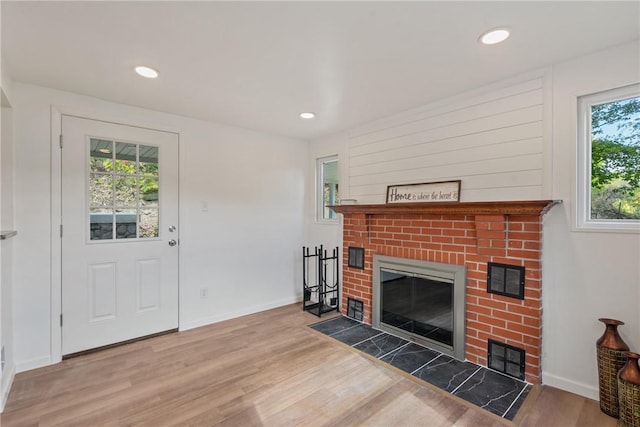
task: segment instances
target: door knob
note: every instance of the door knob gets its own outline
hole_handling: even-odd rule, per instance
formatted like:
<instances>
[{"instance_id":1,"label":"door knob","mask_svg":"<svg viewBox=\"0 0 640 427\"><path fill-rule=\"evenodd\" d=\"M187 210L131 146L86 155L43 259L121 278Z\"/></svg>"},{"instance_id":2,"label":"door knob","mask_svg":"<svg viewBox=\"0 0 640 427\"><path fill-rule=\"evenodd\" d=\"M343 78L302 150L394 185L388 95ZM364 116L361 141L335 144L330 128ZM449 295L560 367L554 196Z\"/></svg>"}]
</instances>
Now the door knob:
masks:
<instances>
[{"instance_id":1,"label":"door knob","mask_svg":"<svg viewBox=\"0 0 640 427\"><path fill-rule=\"evenodd\" d=\"M173 239L168 242L169 246L171 246L172 247L177 245L177 241L174 239Z\"/></svg>"}]
</instances>

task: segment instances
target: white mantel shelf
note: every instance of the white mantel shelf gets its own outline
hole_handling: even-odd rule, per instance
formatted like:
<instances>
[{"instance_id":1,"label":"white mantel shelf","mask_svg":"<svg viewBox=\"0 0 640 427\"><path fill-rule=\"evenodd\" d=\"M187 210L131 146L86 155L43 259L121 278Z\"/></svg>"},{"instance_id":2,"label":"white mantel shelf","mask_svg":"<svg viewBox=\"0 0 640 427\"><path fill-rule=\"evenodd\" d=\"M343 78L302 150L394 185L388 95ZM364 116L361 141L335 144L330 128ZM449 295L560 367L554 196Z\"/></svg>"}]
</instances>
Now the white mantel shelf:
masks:
<instances>
[{"instance_id":1,"label":"white mantel shelf","mask_svg":"<svg viewBox=\"0 0 640 427\"><path fill-rule=\"evenodd\" d=\"M530 200L526 201L500 201L478 202L447 202L413 203L371 204L360 204L330 206L335 212L348 215L358 214L397 215L426 214L445 215L449 214L456 215L543 215L555 205L562 203L562 200Z\"/></svg>"},{"instance_id":2,"label":"white mantel shelf","mask_svg":"<svg viewBox=\"0 0 640 427\"><path fill-rule=\"evenodd\" d=\"M8 231L2 230L4 231L0 231L0 240L5 240L17 235L17 231L13 230Z\"/></svg>"}]
</instances>

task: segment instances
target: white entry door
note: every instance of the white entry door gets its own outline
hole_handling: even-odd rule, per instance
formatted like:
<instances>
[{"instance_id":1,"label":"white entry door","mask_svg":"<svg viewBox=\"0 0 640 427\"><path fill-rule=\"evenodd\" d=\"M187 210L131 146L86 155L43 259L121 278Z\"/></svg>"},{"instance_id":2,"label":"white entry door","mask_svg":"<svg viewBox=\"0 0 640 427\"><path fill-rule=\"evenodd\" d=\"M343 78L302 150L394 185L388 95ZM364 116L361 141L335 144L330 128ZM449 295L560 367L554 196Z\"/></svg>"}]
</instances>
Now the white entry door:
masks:
<instances>
[{"instance_id":1,"label":"white entry door","mask_svg":"<svg viewBox=\"0 0 640 427\"><path fill-rule=\"evenodd\" d=\"M66 355L177 328L178 322L178 134L63 115L62 120L62 334L62 354Z\"/></svg>"}]
</instances>

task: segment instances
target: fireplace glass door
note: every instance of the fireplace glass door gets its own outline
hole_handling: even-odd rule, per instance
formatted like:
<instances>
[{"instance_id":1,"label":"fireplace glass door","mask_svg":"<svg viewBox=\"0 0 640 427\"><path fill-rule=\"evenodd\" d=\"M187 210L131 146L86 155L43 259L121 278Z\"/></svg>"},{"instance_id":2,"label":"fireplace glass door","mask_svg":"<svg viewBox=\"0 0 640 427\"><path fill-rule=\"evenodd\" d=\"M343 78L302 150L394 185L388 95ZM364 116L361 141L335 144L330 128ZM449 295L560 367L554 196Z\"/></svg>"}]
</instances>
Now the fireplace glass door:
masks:
<instances>
[{"instance_id":1,"label":"fireplace glass door","mask_svg":"<svg viewBox=\"0 0 640 427\"><path fill-rule=\"evenodd\" d=\"M402 330L448 346L453 346L454 317L453 312L454 288L453 283L439 278L435 279L404 272L381 268L380 272L381 296L381 322L388 325Z\"/></svg>"}]
</instances>

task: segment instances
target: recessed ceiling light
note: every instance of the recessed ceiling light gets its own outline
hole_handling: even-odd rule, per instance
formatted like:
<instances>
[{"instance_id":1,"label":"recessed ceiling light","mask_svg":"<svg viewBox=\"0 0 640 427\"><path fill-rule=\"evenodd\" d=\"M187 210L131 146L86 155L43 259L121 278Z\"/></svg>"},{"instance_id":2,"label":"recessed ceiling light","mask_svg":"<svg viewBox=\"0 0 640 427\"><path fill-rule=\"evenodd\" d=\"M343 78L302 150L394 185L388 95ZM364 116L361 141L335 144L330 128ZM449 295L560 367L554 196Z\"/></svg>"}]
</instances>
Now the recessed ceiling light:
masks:
<instances>
[{"instance_id":1,"label":"recessed ceiling light","mask_svg":"<svg viewBox=\"0 0 640 427\"><path fill-rule=\"evenodd\" d=\"M140 75L141 76L148 78L157 78L158 76L158 71L152 68L144 66L136 66L135 69L136 73Z\"/></svg>"},{"instance_id":2,"label":"recessed ceiling light","mask_svg":"<svg viewBox=\"0 0 640 427\"><path fill-rule=\"evenodd\" d=\"M303 119L311 119L315 117L315 113L311 112L304 112L300 114L300 117Z\"/></svg>"},{"instance_id":3,"label":"recessed ceiling light","mask_svg":"<svg viewBox=\"0 0 640 427\"><path fill-rule=\"evenodd\" d=\"M481 43L488 45L496 44L502 42L508 38L510 34L510 30L504 27L500 28L493 29L482 34L479 39Z\"/></svg>"},{"instance_id":4,"label":"recessed ceiling light","mask_svg":"<svg viewBox=\"0 0 640 427\"><path fill-rule=\"evenodd\" d=\"M100 151L98 152L105 154L111 154L111 150L106 148L101 148L97 150Z\"/></svg>"}]
</instances>

